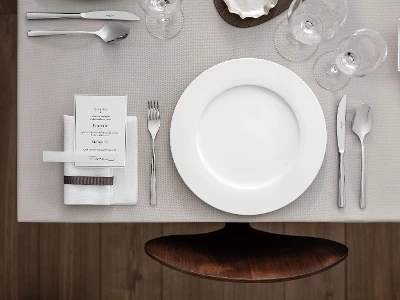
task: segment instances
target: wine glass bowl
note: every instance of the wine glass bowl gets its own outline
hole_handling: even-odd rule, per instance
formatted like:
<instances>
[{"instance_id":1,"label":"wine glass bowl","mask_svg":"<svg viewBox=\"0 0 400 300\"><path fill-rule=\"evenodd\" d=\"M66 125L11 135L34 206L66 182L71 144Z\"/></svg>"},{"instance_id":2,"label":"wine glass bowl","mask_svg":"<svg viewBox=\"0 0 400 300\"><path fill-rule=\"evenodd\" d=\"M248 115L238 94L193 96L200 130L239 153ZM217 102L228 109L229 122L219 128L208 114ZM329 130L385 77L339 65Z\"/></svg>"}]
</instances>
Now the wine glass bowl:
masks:
<instances>
[{"instance_id":1,"label":"wine glass bowl","mask_svg":"<svg viewBox=\"0 0 400 300\"><path fill-rule=\"evenodd\" d=\"M183 15L181 9L181 0L140 0L140 4L142 8L146 14L146 26L149 32L154 36L161 39L166 39L171 38L177 35L182 30L184 21Z\"/></svg>"},{"instance_id":2,"label":"wine glass bowl","mask_svg":"<svg viewBox=\"0 0 400 300\"><path fill-rule=\"evenodd\" d=\"M348 39L343 42L335 52L335 62L340 71L349 76L356 77L362 77L376 70L385 61L387 54L387 46L385 41L379 33L373 30L366 29L362 29L357 31Z\"/></svg>"},{"instance_id":3,"label":"wine glass bowl","mask_svg":"<svg viewBox=\"0 0 400 300\"><path fill-rule=\"evenodd\" d=\"M147 15L157 19L169 18L173 14L176 9L179 9L180 3L180 1L162 0L147 0L143 1L141 0L140 3L142 8L146 13Z\"/></svg>"},{"instance_id":4,"label":"wine glass bowl","mask_svg":"<svg viewBox=\"0 0 400 300\"><path fill-rule=\"evenodd\" d=\"M324 88L330 90L337 90L346 86L350 81L351 77L363 77L379 68L387 57L387 45L385 41L379 33L370 29L360 29L342 41L339 47L333 52L329 52L322 55L317 61L314 68L314 75L318 83Z\"/></svg>"},{"instance_id":5,"label":"wine glass bowl","mask_svg":"<svg viewBox=\"0 0 400 300\"><path fill-rule=\"evenodd\" d=\"M275 45L279 53L285 58L292 61L304 61L313 55L321 42L329 40L337 33L339 29L345 22L347 15L347 4L346 0L293 0L288 10L287 19L282 22L278 27L275 34Z\"/></svg>"}]
</instances>

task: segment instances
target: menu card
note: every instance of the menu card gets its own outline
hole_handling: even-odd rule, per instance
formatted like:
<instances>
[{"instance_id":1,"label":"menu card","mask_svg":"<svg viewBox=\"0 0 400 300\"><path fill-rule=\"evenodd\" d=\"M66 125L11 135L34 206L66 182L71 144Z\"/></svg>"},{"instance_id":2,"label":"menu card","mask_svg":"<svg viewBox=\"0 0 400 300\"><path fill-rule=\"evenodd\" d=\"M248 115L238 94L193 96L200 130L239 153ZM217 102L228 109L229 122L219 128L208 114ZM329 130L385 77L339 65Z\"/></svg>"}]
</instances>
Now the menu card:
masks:
<instances>
[{"instance_id":1,"label":"menu card","mask_svg":"<svg viewBox=\"0 0 400 300\"><path fill-rule=\"evenodd\" d=\"M75 95L75 152L88 152L96 154L90 162L80 163L75 163L75 167L125 167L126 137L127 98L127 96L111 96L89 95Z\"/></svg>"}]
</instances>

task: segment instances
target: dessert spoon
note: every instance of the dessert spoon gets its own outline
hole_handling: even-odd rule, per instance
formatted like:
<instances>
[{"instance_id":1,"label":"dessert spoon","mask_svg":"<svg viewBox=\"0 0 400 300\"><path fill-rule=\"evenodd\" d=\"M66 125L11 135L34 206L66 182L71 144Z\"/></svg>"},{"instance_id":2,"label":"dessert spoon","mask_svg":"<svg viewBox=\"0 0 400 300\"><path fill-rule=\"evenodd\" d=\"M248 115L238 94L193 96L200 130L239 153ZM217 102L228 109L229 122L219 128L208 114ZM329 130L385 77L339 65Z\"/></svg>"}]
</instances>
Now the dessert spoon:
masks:
<instances>
[{"instance_id":1,"label":"dessert spoon","mask_svg":"<svg viewBox=\"0 0 400 300\"><path fill-rule=\"evenodd\" d=\"M92 32L88 31L52 31L32 30L28 31L28 36L32 37L47 36L59 35L82 34L90 34L95 35L101 38L104 42L109 43L115 43L126 38L130 34L130 29L128 26L118 22L111 22L113 23L108 23L103 26L100 30Z\"/></svg>"},{"instance_id":2,"label":"dessert spoon","mask_svg":"<svg viewBox=\"0 0 400 300\"><path fill-rule=\"evenodd\" d=\"M352 129L355 134L359 137L361 144L362 166L361 187L360 208L366 208L366 201L365 170L365 161L364 140L365 136L371 131L373 122L372 113L371 108L366 104L361 104L357 109L353 116L352 123Z\"/></svg>"}]
</instances>

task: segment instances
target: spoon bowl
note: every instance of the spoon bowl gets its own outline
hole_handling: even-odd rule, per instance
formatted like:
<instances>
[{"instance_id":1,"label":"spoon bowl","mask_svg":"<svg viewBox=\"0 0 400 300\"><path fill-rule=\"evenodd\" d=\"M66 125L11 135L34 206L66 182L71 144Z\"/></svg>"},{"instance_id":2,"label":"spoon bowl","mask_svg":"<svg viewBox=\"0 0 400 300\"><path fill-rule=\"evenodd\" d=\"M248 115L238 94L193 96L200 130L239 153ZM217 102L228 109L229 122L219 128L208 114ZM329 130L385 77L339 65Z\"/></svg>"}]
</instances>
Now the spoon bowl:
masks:
<instances>
[{"instance_id":1,"label":"spoon bowl","mask_svg":"<svg viewBox=\"0 0 400 300\"><path fill-rule=\"evenodd\" d=\"M94 33L101 38L104 42L109 43L115 43L126 38L129 34L131 29L127 26L121 23L117 22L113 22L111 23L107 23L98 31Z\"/></svg>"},{"instance_id":2,"label":"spoon bowl","mask_svg":"<svg viewBox=\"0 0 400 300\"><path fill-rule=\"evenodd\" d=\"M371 108L366 104L361 104L357 109L353 117L352 124L352 128L353 132L360 138L361 142L367 134L371 131L373 122L372 113Z\"/></svg>"}]
</instances>

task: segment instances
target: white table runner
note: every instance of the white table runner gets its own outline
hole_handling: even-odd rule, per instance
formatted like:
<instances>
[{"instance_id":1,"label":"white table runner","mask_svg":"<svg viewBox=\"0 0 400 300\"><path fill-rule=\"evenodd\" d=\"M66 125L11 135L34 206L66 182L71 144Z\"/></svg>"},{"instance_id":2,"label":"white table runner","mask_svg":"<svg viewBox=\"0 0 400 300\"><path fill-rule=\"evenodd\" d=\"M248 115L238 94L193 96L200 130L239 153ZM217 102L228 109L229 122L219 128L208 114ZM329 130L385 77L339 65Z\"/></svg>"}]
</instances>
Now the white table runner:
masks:
<instances>
[{"instance_id":1,"label":"white table runner","mask_svg":"<svg viewBox=\"0 0 400 300\"><path fill-rule=\"evenodd\" d=\"M222 222L228 221L275 222L355 222L400 221L400 75L397 71L397 22L400 15L400 4L398 0L376 1L348 1L349 11L348 22L339 37L321 47L309 61L293 64L280 57L274 47L273 36L278 23L283 19L284 15L262 25L248 29L239 29L226 24L217 13L212 0L184 0L183 9L185 17L184 29L175 39L164 41L152 37L145 28L144 15L136 0L123 0L107 1L19 0L18 65L18 220L26 222ZM289 205L275 212L251 217L233 215L219 211L202 202L185 186L174 166L169 147L169 127L174 108L185 87L204 70L222 61L242 57L253 57L271 60L287 67L299 75L312 89L320 101L327 122L328 144L324 163L315 181L301 197ZM42 163L42 150L62 150L63 114L73 114L73 94L103 94L128 95L128 115L137 115L139 124L139 201L136 207L72 207L63 205L63 164ZM364 78L354 79L343 91L331 93L319 87L313 77L313 64L320 54L333 49L338 43L340 37L359 28L372 28L378 30L387 41L389 50L387 61L378 71ZM130 10L142 17L142 21L131 23L131 37L117 45L107 45L97 38L88 36L33 38L26 37L27 29L67 29L98 30L105 21L71 20L26 21L25 14L29 11L80 12L103 9ZM359 210L360 168L360 144L350 127L352 113L361 102L367 102L373 109L374 123L372 131L366 138L367 209ZM348 112L346 166L346 186L347 204L344 209L337 209L338 185L338 158L336 142L336 112L339 99L344 93L348 93ZM148 100L158 100L161 107L162 125L157 137L158 206L149 206L151 146L146 122Z\"/></svg>"}]
</instances>

